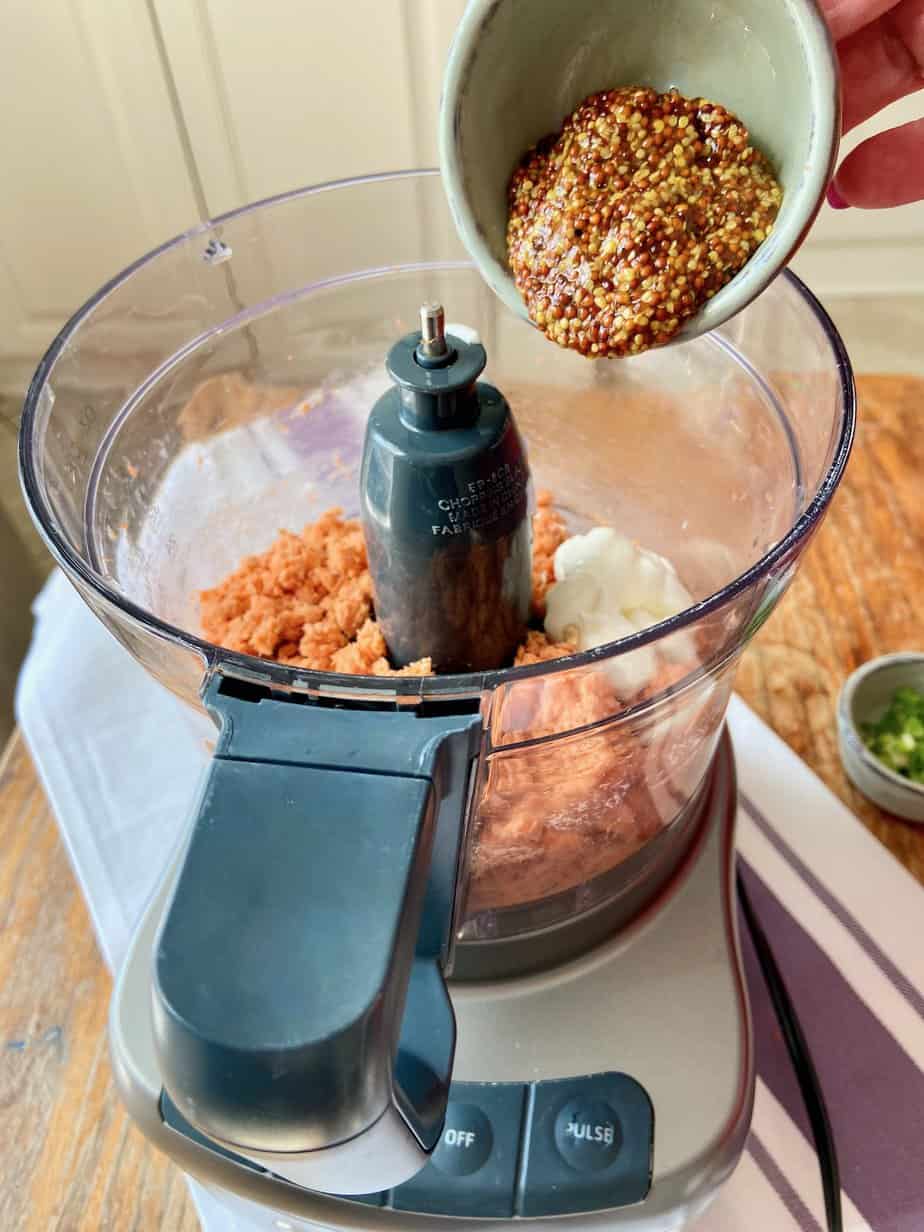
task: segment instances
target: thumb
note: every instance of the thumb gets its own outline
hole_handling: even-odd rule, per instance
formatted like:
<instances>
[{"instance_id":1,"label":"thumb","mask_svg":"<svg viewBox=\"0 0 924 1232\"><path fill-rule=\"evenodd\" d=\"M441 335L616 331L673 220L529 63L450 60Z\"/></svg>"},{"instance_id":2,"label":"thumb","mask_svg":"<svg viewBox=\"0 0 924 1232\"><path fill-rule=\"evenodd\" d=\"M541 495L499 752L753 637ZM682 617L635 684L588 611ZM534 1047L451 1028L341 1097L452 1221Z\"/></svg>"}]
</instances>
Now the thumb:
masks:
<instances>
[{"instance_id":1,"label":"thumb","mask_svg":"<svg viewBox=\"0 0 924 1232\"><path fill-rule=\"evenodd\" d=\"M830 202L841 209L850 206L866 209L886 208L924 200L924 119L919 119L876 135L862 143L847 156L837 172L829 193Z\"/></svg>"}]
</instances>

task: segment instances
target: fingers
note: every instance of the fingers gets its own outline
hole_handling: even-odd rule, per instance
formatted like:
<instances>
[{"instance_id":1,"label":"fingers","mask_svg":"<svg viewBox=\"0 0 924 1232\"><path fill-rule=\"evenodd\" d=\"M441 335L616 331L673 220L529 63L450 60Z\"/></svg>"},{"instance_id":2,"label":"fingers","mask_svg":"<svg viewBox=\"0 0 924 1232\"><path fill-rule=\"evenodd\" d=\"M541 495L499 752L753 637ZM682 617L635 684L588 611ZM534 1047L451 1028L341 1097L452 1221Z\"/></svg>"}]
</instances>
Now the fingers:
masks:
<instances>
[{"instance_id":1,"label":"fingers","mask_svg":"<svg viewBox=\"0 0 924 1232\"><path fill-rule=\"evenodd\" d=\"M850 130L898 99L924 87L924 0L822 0L837 39L843 80L844 108L844 131ZM924 199L924 119L880 134L863 143L847 157L836 174L828 198L835 207L886 208Z\"/></svg>"},{"instance_id":2,"label":"fingers","mask_svg":"<svg viewBox=\"0 0 924 1232\"><path fill-rule=\"evenodd\" d=\"M821 0L821 6L834 38L838 42L852 35L864 27L875 21L896 5L897 0Z\"/></svg>"},{"instance_id":3,"label":"fingers","mask_svg":"<svg viewBox=\"0 0 924 1232\"><path fill-rule=\"evenodd\" d=\"M844 132L848 131L894 101L924 86L924 0L902 0L896 6L872 24L848 37L837 46L842 74L844 102Z\"/></svg>"},{"instance_id":4,"label":"fingers","mask_svg":"<svg viewBox=\"0 0 924 1232\"><path fill-rule=\"evenodd\" d=\"M924 199L924 118L877 135L862 143L845 160L834 179L833 196L843 204L869 209L886 208Z\"/></svg>"}]
</instances>

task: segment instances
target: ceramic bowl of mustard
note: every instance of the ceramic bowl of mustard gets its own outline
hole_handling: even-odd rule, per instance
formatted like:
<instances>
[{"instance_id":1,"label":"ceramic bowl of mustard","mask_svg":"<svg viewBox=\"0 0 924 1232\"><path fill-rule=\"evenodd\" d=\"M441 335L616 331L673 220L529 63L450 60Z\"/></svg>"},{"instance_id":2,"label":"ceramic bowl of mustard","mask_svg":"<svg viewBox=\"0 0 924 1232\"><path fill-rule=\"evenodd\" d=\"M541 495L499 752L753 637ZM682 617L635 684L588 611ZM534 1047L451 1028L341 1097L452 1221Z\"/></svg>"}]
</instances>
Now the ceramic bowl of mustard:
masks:
<instances>
[{"instance_id":1,"label":"ceramic bowl of mustard","mask_svg":"<svg viewBox=\"0 0 924 1232\"><path fill-rule=\"evenodd\" d=\"M847 776L862 794L886 811L910 821L924 824L924 786L912 781L888 767L864 744L863 725L876 722L888 709L898 688L909 687L924 695L924 654L905 652L879 657L864 664L847 679L840 694L837 717L840 754Z\"/></svg>"},{"instance_id":2,"label":"ceramic bowl of mustard","mask_svg":"<svg viewBox=\"0 0 924 1232\"><path fill-rule=\"evenodd\" d=\"M506 264L507 189L512 174L527 149L559 129L578 104L592 93L624 86L645 86L709 99L732 111L749 129L752 142L767 156L785 193L774 228L740 272L684 324L672 341L682 341L720 326L754 299L792 258L816 217L835 166L840 132L839 66L829 31L815 0L541 0L470 0L457 29L444 78L439 127L440 170L460 239L490 286L510 309L524 318L527 311Z\"/></svg>"}]
</instances>

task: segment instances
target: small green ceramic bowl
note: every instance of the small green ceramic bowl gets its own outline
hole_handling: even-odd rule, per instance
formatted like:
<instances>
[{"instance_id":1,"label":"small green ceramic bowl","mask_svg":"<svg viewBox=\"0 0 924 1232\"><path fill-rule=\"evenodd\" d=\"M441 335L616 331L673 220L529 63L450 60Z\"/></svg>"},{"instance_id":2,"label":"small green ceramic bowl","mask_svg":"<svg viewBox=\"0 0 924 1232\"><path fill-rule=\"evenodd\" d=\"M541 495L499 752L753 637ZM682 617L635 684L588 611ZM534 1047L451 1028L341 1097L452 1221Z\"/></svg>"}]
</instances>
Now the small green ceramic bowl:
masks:
<instances>
[{"instance_id":1,"label":"small green ceramic bowl","mask_svg":"<svg viewBox=\"0 0 924 1232\"><path fill-rule=\"evenodd\" d=\"M841 757L847 775L858 789L869 799L892 814L913 822L924 823L924 786L906 779L883 764L864 744L861 733L863 723L878 721L888 707L898 688L911 687L924 694L924 654L905 652L879 657L864 664L849 677L843 686L838 705L838 732Z\"/></svg>"},{"instance_id":2,"label":"small green ceramic bowl","mask_svg":"<svg viewBox=\"0 0 924 1232\"><path fill-rule=\"evenodd\" d=\"M735 112L749 128L753 139L771 160L785 190L784 202L773 232L742 271L692 318L676 337L679 342L717 327L750 303L791 259L817 214L835 166L840 130L839 78L836 53L815 0L470 0L456 33L445 74L439 131L441 169L451 209L462 241L494 292L520 317L527 314L506 265L507 185L518 160L534 142L553 132L589 93L625 85L645 85L710 98Z\"/></svg>"}]
</instances>

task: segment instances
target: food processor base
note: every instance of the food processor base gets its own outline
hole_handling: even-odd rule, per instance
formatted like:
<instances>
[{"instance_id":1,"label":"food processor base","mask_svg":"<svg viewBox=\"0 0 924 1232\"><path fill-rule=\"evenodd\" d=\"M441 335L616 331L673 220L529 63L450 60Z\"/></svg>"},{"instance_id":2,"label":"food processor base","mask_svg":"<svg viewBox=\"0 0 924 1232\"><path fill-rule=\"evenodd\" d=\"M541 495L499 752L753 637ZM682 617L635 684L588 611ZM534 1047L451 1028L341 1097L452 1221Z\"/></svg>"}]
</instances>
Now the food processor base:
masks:
<instances>
[{"instance_id":1,"label":"food processor base","mask_svg":"<svg viewBox=\"0 0 924 1232\"><path fill-rule=\"evenodd\" d=\"M617 1228L640 1232L668 1232L685 1227L705 1209L740 1157L749 1127L755 1089L751 1027L738 944L734 886L735 774L730 742L725 735L716 754L701 829L686 862L661 895L625 930L576 961L528 977L451 987L458 1026L458 1049L444 1137L424 1171L393 1192L349 1200L303 1190L210 1143L184 1122L164 1099L151 1030L151 961L153 942L180 862L171 867L138 929L113 996L109 1033L116 1081L130 1113L144 1134L232 1209L237 1195L248 1200L246 1225L268 1229L462 1229L483 1226L483 1220L514 1217L526 1227L546 1226L558 1216L572 1229Z\"/></svg>"}]
</instances>

